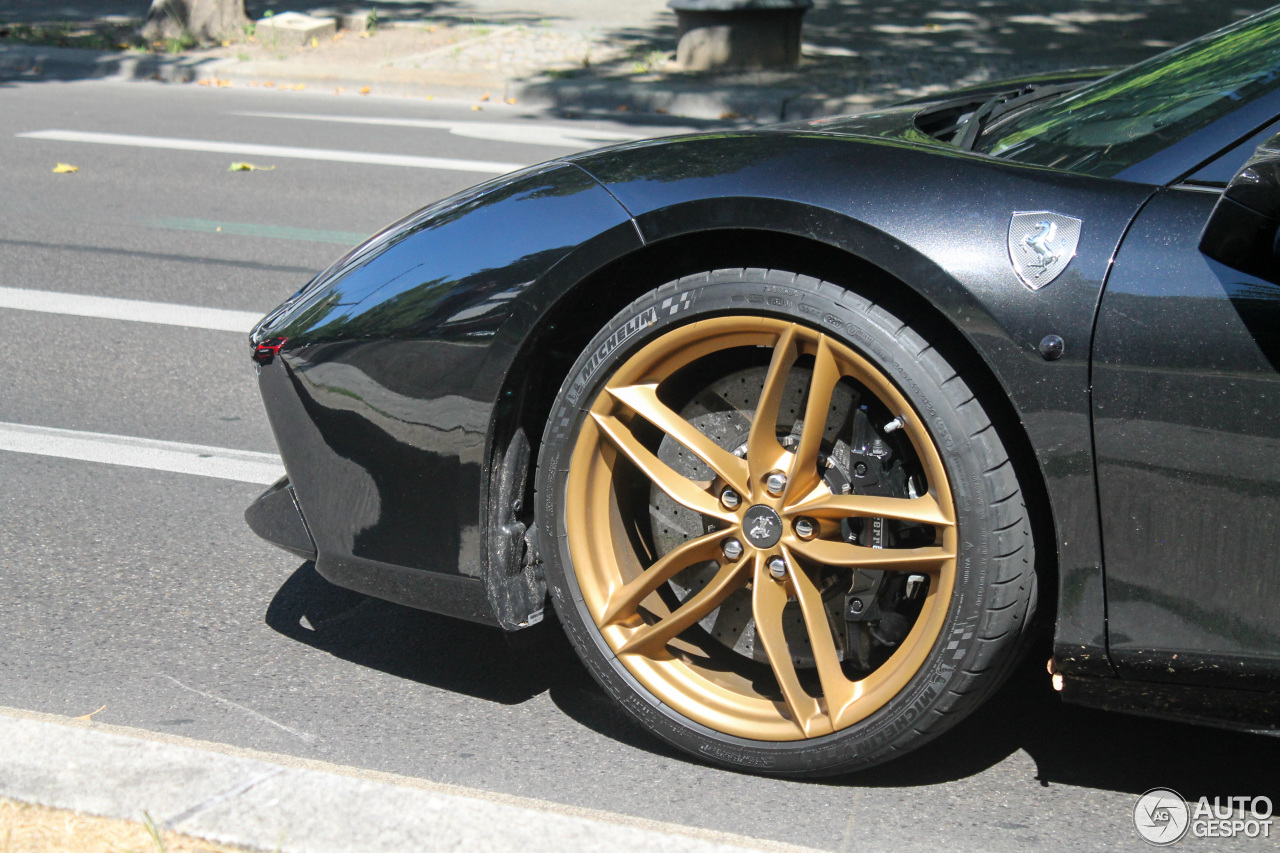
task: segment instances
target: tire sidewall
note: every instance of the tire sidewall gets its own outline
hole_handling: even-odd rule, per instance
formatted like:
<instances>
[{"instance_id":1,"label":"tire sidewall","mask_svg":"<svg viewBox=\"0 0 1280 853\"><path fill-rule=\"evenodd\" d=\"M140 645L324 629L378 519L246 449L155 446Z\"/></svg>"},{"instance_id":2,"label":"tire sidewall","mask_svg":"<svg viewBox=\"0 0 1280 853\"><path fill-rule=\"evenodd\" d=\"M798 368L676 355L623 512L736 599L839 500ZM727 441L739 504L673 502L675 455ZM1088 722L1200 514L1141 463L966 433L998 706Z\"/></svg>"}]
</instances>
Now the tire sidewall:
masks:
<instances>
[{"instance_id":1,"label":"tire sidewall","mask_svg":"<svg viewBox=\"0 0 1280 853\"><path fill-rule=\"evenodd\" d=\"M545 430L539 463L537 512L539 529L545 532L541 554L552 599L571 642L594 677L644 728L680 749L726 767L782 775L824 775L868 767L900 753L906 740L914 746L943 731L944 725L924 736L912 729L942 701L974 651L988 582L989 506L996 496L986 493L983 472L990 462L983 446L972 443L943 385L948 379L930 361L917 359L911 343L927 348L913 332L904 343L903 323L863 298L831 284L789 273L733 270L687 277L650 293L621 312L596 335L574 365L561 388ZM711 317L742 313L763 314L801 323L831 336L859 352L892 379L923 420L941 456L949 478L959 531L954 591L939 638L923 666L894 698L863 720L833 734L800 742L762 742L721 734L683 716L661 702L636 680L608 647L586 607L573 570L562 507L571 457L579 430L594 399L615 368L649 342L679 326Z\"/></svg>"}]
</instances>

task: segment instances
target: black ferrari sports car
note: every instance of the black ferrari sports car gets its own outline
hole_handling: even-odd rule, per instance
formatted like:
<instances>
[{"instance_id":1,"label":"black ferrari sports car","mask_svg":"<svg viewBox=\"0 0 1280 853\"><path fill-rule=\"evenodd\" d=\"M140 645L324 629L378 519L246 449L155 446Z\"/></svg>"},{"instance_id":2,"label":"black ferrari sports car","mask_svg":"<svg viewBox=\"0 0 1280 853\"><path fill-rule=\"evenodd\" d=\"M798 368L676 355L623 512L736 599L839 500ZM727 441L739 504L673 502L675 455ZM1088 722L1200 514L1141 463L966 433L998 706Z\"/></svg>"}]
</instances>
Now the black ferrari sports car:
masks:
<instances>
[{"instance_id":1,"label":"black ferrari sports car","mask_svg":"<svg viewBox=\"0 0 1280 853\"><path fill-rule=\"evenodd\" d=\"M569 156L496 179L417 211L350 251L264 319L250 337L261 390L288 474L247 509L247 522L263 537L309 561L335 585L514 632L541 621L549 601L587 669L640 726L678 748L727 767L792 776L838 773L881 763L938 736L993 694L1039 625L1054 631L1050 674L1064 701L1266 732L1280 723L1280 7L1105 77L986 87L855 116L645 141Z\"/></svg>"}]
</instances>

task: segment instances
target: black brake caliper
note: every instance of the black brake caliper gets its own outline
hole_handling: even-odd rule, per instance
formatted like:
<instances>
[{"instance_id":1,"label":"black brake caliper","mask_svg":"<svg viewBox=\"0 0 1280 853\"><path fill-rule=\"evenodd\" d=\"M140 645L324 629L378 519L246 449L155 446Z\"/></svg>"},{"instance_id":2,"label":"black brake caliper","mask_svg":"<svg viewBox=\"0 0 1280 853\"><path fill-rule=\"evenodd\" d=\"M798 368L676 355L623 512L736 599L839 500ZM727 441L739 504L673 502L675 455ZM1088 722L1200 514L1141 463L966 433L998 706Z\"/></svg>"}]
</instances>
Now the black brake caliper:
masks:
<instances>
[{"instance_id":1,"label":"black brake caliper","mask_svg":"<svg viewBox=\"0 0 1280 853\"><path fill-rule=\"evenodd\" d=\"M904 596L904 579L899 572L890 573L880 570L854 569L850 589L845 595L843 613L846 623L847 659L859 668L870 669L873 645L896 646L910 630L910 621L894 609ZM864 407L855 413L848 465L849 482L846 488L850 494L908 498L907 474L887 440L876 432ZM871 548L892 548L897 544L895 531L885 518L851 518L842 522L842 534L849 543Z\"/></svg>"}]
</instances>

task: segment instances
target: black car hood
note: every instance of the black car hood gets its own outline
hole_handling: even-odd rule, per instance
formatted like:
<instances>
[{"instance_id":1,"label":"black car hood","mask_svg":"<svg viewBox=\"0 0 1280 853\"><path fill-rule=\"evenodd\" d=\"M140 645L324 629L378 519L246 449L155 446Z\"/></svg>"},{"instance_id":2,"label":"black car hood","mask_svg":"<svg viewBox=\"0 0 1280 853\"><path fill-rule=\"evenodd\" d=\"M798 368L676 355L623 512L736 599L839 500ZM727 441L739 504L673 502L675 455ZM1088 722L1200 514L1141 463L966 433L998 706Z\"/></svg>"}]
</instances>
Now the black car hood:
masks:
<instances>
[{"instance_id":1,"label":"black car hood","mask_svg":"<svg viewBox=\"0 0 1280 853\"><path fill-rule=\"evenodd\" d=\"M863 136L903 140L955 150L953 146L920 130L916 118L947 103L970 101L975 105L1000 92L1014 91L1029 85L1040 86L1089 83L1120 69L1107 67L1064 70L990 82L979 85L930 94L870 112L805 120L776 125L768 129L801 130L849 136Z\"/></svg>"},{"instance_id":2,"label":"black car hood","mask_svg":"<svg viewBox=\"0 0 1280 853\"><path fill-rule=\"evenodd\" d=\"M911 104L890 107L875 111L846 116L836 116L775 125L768 129L791 132L803 131L845 136L861 136L902 140L954 150L954 147L930 136L917 128L915 119L920 113L929 109L929 105Z\"/></svg>"}]
</instances>

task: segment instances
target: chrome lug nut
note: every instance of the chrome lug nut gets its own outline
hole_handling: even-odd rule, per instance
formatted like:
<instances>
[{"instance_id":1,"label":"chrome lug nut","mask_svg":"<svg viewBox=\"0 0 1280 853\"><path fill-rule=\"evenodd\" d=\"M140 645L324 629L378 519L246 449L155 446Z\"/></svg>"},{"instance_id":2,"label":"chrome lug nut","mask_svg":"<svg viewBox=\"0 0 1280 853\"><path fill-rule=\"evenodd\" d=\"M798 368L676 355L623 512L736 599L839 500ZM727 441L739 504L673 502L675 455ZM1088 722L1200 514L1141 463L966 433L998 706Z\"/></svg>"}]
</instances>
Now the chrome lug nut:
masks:
<instances>
[{"instance_id":1,"label":"chrome lug nut","mask_svg":"<svg viewBox=\"0 0 1280 853\"><path fill-rule=\"evenodd\" d=\"M812 539L817 535L818 529L818 525L815 520L807 517L797 518L794 524L795 533L800 538L806 540Z\"/></svg>"},{"instance_id":2,"label":"chrome lug nut","mask_svg":"<svg viewBox=\"0 0 1280 853\"><path fill-rule=\"evenodd\" d=\"M728 539L722 545L722 550L725 557L731 561L736 561L743 555L744 548L740 541L736 539Z\"/></svg>"},{"instance_id":3,"label":"chrome lug nut","mask_svg":"<svg viewBox=\"0 0 1280 853\"><path fill-rule=\"evenodd\" d=\"M786 487L787 483L786 475L780 471L775 471L768 474L765 479L765 485L770 494L777 496L782 494Z\"/></svg>"},{"instance_id":4,"label":"chrome lug nut","mask_svg":"<svg viewBox=\"0 0 1280 853\"><path fill-rule=\"evenodd\" d=\"M725 488L720 495L720 499L723 506L729 509L735 509L741 504L741 498L732 488Z\"/></svg>"},{"instance_id":5,"label":"chrome lug nut","mask_svg":"<svg viewBox=\"0 0 1280 853\"><path fill-rule=\"evenodd\" d=\"M786 564L784 559L779 556L774 556L768 560L767 565L771 576L776 580L780 581L786 578Z\"/></svg>"}]
</instances>

